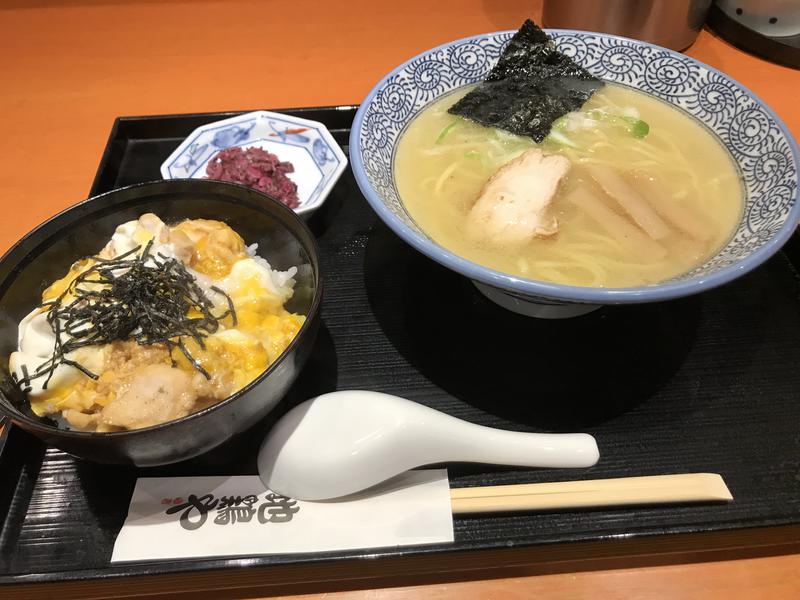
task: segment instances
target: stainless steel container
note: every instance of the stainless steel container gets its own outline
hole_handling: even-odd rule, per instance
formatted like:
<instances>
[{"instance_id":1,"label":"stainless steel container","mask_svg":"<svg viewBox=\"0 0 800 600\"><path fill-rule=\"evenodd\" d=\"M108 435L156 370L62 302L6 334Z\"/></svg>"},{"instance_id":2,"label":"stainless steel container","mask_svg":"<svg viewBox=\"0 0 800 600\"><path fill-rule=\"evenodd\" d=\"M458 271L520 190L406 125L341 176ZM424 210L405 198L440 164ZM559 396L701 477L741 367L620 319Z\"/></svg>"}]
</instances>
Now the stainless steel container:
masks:
<instances>
[{"instance_id":1,"label":"stainless steel container","mask_svg":"<svg viewBox=\"0 0 800 600\"><path fill-rule=\"evenodd\" d=\"M747 28L765 36L781 38L800 35L800 0L715 0L718 7L730 18Z\"/></svg>"},{"instance_id":2,"label":"stainless steel container","mask_svg":"<svg viewBox=\"0 0 800 600\"><path fill-rule=\"evenodd\" d=\"M683 50L693 43L705 20L712 0L544 0L543 13L544 27L572 29L609 33L638 39L676 50Z\"/></svg>"}]
</instances>

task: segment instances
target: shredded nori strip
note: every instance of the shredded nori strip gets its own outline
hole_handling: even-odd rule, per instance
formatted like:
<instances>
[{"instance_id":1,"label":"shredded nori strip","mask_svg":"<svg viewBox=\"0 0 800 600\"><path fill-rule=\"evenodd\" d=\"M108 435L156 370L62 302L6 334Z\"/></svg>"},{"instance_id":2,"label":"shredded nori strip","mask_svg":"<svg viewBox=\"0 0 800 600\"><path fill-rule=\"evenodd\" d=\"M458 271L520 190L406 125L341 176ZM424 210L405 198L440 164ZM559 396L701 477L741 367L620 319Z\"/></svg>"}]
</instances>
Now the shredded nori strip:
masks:
<instances>
[{"instance_id":1,"label":"shredded nori strip","mask_svg":"<svg viewBox=\"0 0 800 600\"><path fill-rule=\"evenodd\" d=\"M491 70L486 79L449 109L449 113L467 118L487 126L500 128L515 134L530 137L540 143L549 133L553 122L566 113L579 109L604 83L564 54L555 49L555 45L548 35L530 20L526 21L510 41L495 67Z\"/></svg>"},{"instance_id":2,"label":"shredded nori strip","mask_svg":"<svg viewBox=\"0 0 800 600\"><path fill-rule=\"evenodd\" d=\"M180 261L160 254L150 254L151 240L139 256L140 246L112 259L94 257L96 263L79 274L56 299L42 304L48 310L47 319L55 334L56 339L51 357L30 374L23 368L23 378L18 382L23 389L34 379L45 376L44 390L57 367L63 364L75 367L95 380L98 376L65 355L81 347L107 344L117 340L132 339L141 345L164 344L171 353L178 349L195 368L209 380L211 376L190 353L182 338L193 338L201 348L206 347L203 338L217 331L221 320L230 316L234 327L238 322L231 297L216 286L210 289L226 298L227 309L220 315L213 314L214 305ZM68 295L75 297L65 304ZM189 312L200 314L189 318Z\"/></svg>"}]
</instances>

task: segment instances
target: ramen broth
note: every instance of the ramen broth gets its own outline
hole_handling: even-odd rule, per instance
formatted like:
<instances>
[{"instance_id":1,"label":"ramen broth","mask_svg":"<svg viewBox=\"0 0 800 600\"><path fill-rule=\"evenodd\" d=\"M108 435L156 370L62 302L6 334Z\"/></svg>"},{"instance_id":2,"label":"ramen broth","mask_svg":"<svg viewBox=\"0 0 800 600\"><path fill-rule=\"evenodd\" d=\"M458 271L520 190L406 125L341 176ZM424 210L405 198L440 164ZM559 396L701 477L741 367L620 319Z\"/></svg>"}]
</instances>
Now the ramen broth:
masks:
<instances>
[{"instance_id":1,"label":"ramen broth","mask_svg":"<svg viewBox=\"0 0 800 600\"><path fill-rule=\"evenodd\" d=\"M395 160L396 185L403 203L419 227L436 242L458 255L493 269L528 278L576 286L625 287L653 284L690 271L718 251L731 236L739 220L743 205L741 180L731 156L710 131L678 109L644 93L609 83L592 97L578 113L573 113L555 123L551 135L538 145L529 139L479 125L447 113L447 109L471 89L466 87L426 107L402 134ZM547 154L561 154L570 160L572 166L559 187L550 208L557 218L559 231L551 237L535 237L522 245L504 246L471 239L464 231L466 217L490 177L504 164L537 145ZM656 229L633 217L628 201L644 202L660 223ZM632 189L638 199L620 198Z\"/></svg>"}]
</instances>

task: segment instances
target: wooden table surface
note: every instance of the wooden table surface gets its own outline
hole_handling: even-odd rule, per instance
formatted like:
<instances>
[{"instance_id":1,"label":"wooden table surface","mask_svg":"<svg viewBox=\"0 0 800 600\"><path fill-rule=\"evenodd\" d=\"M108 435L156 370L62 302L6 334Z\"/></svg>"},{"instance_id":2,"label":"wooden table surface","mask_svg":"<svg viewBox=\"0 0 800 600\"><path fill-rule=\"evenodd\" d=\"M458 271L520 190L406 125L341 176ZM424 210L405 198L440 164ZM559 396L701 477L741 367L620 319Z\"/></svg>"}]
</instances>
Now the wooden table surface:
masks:
<instances>
[{"instance_id":1,"label":"wooden table surface","mask_svg":"<svg viewBox=\"0 0 800 600\"><path fill-rule=\"evenodd\" d=\"M4 0L0 5L0 69L4 81L0 98L0 200L5 215L0 221L0 252L41 221L85 197L115 116L160 114L358 103L381 76L404 60L435 45L472 34L518 27L527 16L539 20L542 4L534 0L408 0L390 3L373 0L318 1L174 0ZM651 567L566 573L373 590L335 592L326 597L339 599L472 598L653 597L800 598L800 554L779 556ZM741 52L705 30L687 53L725 72L753 90L777 112L797 138L800 134L800 71L781 67ZM235 597L255 597L252 592L239 591ZM121 581L119 595L127 594Z\"/></svg>"}]
</instances>

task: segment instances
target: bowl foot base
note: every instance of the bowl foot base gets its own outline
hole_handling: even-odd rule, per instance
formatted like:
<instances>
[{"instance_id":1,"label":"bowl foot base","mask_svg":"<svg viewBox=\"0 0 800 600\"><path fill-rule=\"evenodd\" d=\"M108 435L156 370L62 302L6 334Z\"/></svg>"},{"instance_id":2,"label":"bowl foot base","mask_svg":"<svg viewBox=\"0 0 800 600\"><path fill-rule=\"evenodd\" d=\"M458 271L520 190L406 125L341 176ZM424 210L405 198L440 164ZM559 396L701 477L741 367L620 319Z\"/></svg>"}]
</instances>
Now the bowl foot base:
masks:
<instances>
[{"instance_id":1,"label":"bowl foot base","mask_svg":"<svg viewBox=\"0 0 800 600\"><path fill-rule=\"evenodd\" d=\"M562 303L543 298L539 299L526 298L510 294L498 289L473 280L472 282L483 295L496 304L510 311L526 316L547 319L559 319L577 317L591 312L597 309L602 305L567 303Z\"/></svg>"}]
</instances>

